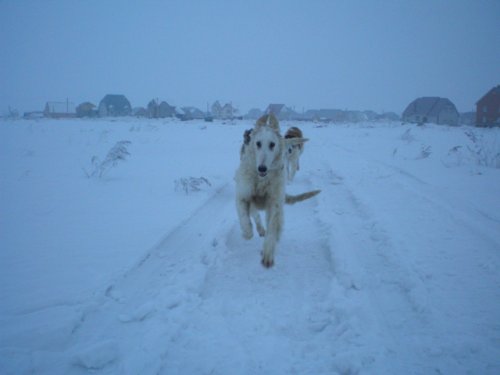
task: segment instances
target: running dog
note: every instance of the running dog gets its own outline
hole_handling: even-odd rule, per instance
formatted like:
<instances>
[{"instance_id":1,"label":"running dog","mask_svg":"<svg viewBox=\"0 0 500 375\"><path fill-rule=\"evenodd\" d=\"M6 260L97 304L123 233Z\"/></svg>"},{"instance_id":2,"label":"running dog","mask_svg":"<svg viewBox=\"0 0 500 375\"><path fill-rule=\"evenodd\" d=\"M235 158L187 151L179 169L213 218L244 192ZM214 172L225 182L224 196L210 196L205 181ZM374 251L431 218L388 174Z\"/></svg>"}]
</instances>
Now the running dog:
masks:
<instances>
[{"instance_id":1,"label":"running dog","mask_svg":"<svg viewBox=\"0 0 500 375\"><path fill-rule=\"evenodd\" d=\"M285 154L288 147L305 142L302 138L283 138L280 132L278 121L274 114L262 116L256 123L253 129L245 132L244 139L240 152L240 164L235 176L236 186L236 205L243 238L250 239L253 235L251 216L254 220L258 234L265 239L262 254L262 265L267 268L272 267L274 263L274 256L276 245L280 238L283 226L284 216L284 203L291 204L316 196L321 190L315 190L294 196L286 195L285 190ZM266 211L266 228L262 225L259 210Z\"/></svg>"},{"instance_id":2,"label":"running dog","mask_svg":"<svg viewBox=\"0 0 500 375\"><path fill-rule=\"evenodd\" d=\"M300 168L299 160L304 148L304 144L308 139L304 138L301 130L297 127L292 127L287 130L284 136L286 140L294 138L298 139L302 139L302 142L295 144L291 144L287 147L286 158L286 169L287 173L288 181L292 182L296 173Z\"/></svg>"}]
</instances>

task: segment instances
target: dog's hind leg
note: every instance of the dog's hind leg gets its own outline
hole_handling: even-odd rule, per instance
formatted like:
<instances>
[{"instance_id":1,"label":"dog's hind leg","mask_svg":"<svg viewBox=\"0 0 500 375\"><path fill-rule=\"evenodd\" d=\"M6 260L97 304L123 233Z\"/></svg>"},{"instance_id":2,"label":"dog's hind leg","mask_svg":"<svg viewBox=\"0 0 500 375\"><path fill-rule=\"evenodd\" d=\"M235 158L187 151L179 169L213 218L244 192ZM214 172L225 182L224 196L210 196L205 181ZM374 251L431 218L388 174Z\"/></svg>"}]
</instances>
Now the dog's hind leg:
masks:
<instances>
[{"instance_id":1,"label":"dog's hind leg","mask_svg":"<svg viewBox=\"0 0 500 375\"><path fill-rule=\"evenodd\" d=\"M293 180L297 170L297 165L295 161L294 160L291 164L291 169L289 173L289 180L291 181Z\"/></svg>"},{"instance_id":2,"label":"dog's hind leg","mask_svg":"<svg viewBox=\"0 0 500 375\"><path fill-rule=\"evenodd\" d=\"M286 168L287 176L287 180L290 182L292 182L294 178L295 172L294 165L295 165L293 160L289 159L287 159L287 164Z\"/></svg>"},{"instance_id":3,"label":"dog's hind leg","mask_svg":"<svg viewBox=\"0 0 500 375\"><path fill-rule=\"evenodd\" d=\"M262 224L261 218L259 212L255 207L251 206L250 209L250 213L253 218L256 225L256 228L258 233L260 237L264 237L266 232L265 229Z\"/></svg>"},{"instance_id":4,"label":"dog's hind leg","mask_svg":"<svg viewBox=\"0 0 500 375\"><path fill-rule=\"evenodd\" d=\"M274 263L274 255L277 242L279 241L283 225L283 207L274 207L267 210L266 213L267 229L264 241L264 246L262 254L262 265L267 268L273 267Z\"/></svg>"},{"instance_id":5,"label":"dog's hind leg","mask_svg":"<svg viewBox=\"0 0 500 375\"><path fill-rule=\"evenodd\" d=\"M242 235L246 239L251 239L253 236L253 231L252 224L250 218L250 203L243 199L237 199L236 205L237 207L237 211L239 219Z\"/></svg>"}]
</instances>

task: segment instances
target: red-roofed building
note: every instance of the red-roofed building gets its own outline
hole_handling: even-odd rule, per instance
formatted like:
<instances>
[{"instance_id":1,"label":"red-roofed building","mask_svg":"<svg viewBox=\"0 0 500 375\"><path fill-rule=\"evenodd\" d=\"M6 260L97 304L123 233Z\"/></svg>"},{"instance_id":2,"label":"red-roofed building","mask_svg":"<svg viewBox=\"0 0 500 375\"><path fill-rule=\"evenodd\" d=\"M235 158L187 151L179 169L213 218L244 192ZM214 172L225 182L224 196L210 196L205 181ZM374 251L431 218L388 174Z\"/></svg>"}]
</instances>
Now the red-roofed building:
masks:
<instances>
[{"instance_id":1,"label":"red-roofed building","mask_svg":"<svg viewBox=\"0 0 500 375\"><path fill-rule=\"evenodd\" d=\"M476 125L481 127L494 126L500 126L500 84L492 89L479 100L476 104Z\"/></svg>"}]
</instances>

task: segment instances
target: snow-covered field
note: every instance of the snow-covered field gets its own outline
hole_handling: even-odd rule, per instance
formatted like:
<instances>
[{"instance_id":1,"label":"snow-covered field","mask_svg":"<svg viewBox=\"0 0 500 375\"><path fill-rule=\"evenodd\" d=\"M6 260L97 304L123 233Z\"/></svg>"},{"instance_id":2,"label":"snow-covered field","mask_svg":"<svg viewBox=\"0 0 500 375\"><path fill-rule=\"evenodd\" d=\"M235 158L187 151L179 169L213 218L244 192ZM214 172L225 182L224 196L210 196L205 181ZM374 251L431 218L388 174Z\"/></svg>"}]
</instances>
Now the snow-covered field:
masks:
<instances>
[{"instance_id":1,"label":"snow-covered field","mask_svg":"<svg viewBox=\"0 0 500 375\"><path fill-rule=\"evenodd\" d=\"M282 122L282 130L297 124L309 139L295 181L286 187L291 194L320 187L321 195L285 209L285 228L272 270L260 266L261 239L242 240L234 205L234 172L237 166L243 131L253 125L249 122L213 123L134 119L0 121L0 374L489 374L500 374L500 129L403 125L397 123L330 125ZM98 167L119 140L129 156L99 173Z\"/></svg>"}]
</instances>

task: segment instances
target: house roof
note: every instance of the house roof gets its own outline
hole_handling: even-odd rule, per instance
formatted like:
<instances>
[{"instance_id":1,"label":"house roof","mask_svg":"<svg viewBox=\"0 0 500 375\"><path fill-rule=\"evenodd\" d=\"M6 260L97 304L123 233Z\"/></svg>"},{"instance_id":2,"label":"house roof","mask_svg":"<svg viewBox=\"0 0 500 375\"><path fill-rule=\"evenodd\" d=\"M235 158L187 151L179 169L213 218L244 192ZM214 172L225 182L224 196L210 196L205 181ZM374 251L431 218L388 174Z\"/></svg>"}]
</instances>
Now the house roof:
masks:
<instances>
[{"instance_id":1,"label":"house roof","mask_svg":"<svg viewBox=\"0 0 500 375\"><path fill-rule=\"evenodd\" d=\"M161 107L171 108L173 109L176 107L174 106L169 105L166 101L162 101L160 104Z\"/></svg>"},{"instance_id":2,"label":"house roof","mask_svg":"<svg viewBox=\"0 0 500 375\"><path fill-rule=\"evenodd\" d=\"M500 97L500 85L498 85L490 90L478 100L476 104L478 104L484 99L490 95L499 95Z\"/></svg>"},{"instance_id":3,"label":"house roof","mask_svg":"<svg viewBox=\"0 0 500 375\"><path fill-rule=\"evenodd\" d=\"M267 114L271 114L279 115L280 112L284 106L284 104L269 104L265 112Z\"/></svg>"},{"instance_id":4,"label":"house roof","mask_svg":"<svg viewBox=\"0 0 500 375\"><path fill-rule=\"evenodd\" d=\"M131 108L130 102L129 102L127 98L123 95L108 94L101 100L100 105L104 103L107 107L111 105L116 108Z\"/></svg>"},{"instance_id":5,"label":"house roof","mask_svg":"<svg viewBox=\"0 0 500 375\"><path fill-rule=\"evenodd\" d=\"M80 104L79 104L77 108L79 108L92 109L96 107L93 103L86 101L88 102L84 102Z\"/></svg>"},{"instance_id":6,"label":"house roof","mask_svg":"<svg viewBox=\"0 0 500 375\"><path fill-rule=\"evenodd\" d=\"M403 113L403 116L408 116L417 114L423 116L437 116L442 110L447 109L452 109L458 113L454 104L450 100L446 98L434 97L422 97L417 99L416 99L409 104Z\"/></svg>"},{"instance_id":7,"label":"house roof","mask_svg":"<svg viewBox=\"0 0 500 375\"><path fill-rule=\"evenodd\" d=\"M185 107L183 107L181 108L185 115L190 116L196 118L203 118L205 114L204 113L204 112L199 109L195 107L189 106Z\"/></svg>"}]
</instances>

